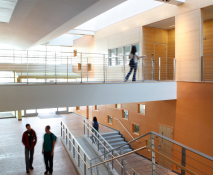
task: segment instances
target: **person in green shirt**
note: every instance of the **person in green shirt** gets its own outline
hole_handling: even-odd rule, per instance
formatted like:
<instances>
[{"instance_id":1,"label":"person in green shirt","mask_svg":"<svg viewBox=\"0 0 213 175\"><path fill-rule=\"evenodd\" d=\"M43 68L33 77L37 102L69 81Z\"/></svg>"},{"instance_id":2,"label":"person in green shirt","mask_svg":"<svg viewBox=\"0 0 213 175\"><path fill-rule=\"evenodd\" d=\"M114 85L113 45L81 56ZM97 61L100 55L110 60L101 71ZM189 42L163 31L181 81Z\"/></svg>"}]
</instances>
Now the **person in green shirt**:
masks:
<instances>
[{"instance_id":1,"label":"person in green shirt","mask_svg":"<svg viewBox=\"0 0 213 175\"><path fill-rule=\"evenodd\" d=\"M45 130L46 134L44 134L44 140L43 145L42 154L44 154L44 159L46 167L46 171L43 173L46 175L49 171L49 175L52 175L53 171L53 161L54 149L56 140L56 136L52 133L50 131L50 127L49 125L45 127Z\"/></svg>"}]
</instances>

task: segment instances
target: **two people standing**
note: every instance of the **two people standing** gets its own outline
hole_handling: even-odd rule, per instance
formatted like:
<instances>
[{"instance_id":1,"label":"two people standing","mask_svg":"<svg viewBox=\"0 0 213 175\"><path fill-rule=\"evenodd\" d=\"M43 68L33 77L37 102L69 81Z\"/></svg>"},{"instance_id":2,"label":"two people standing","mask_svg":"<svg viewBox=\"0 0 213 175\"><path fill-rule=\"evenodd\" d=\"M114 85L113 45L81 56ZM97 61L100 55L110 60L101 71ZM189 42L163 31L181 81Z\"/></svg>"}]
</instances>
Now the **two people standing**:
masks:
<instances>
[{"instance_id":1,"label":"two people standing","mask_svg":"<svg viewBox=\"0 0 213 175\"><path fill-rule=\"evenodd\" d=\"M137 50L136 46L133 45L131 49L131 51L129 55L130 63L129 62L130 70L126 77L125 78L125 82L128 81L129 77L131 74L134 69L134 71L132 81L136 81L136 74L138 62L139 59L142 58L146 57L146 55L142 56L138 56Z\"/></svg>"},{"instance_id":2,"label":"two people standing","mask_svg":"<svg viewBox=\"0 0 213 175\"><path fill-rule=\"evenodd\" d=\"M26 172L27 174L30 173L30 169L34 169L32 165L33 163L34 152L34 148L37 142L37 138L36 133L33 129L32 130L30 124L26 124L26 126L27 130L23 133L22 140L23 145L24 143L25 149L25 156L26 168ZM53 171L53 161L54 149L56 140L56 136L52 133L50 131L50 127L49 125L45 127L45 131L46 133L44 136L43 148L42 149L42 154L44 154L44 161L46 166L46 170L44 173L44 174L48 174L49 171L49 175L52 175Z\"/></svg>"}]
</instances>

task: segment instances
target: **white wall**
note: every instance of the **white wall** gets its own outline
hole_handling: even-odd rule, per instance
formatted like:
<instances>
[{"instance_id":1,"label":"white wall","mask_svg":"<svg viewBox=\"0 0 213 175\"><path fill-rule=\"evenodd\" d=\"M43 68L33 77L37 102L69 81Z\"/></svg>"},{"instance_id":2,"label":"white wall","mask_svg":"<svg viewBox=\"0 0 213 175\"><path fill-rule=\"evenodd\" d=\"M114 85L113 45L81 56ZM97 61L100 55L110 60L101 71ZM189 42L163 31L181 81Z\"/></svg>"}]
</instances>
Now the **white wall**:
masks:
<instances>
[{"instance_id":1,"label":"white wall","mask_svg":"<svg viewBox=\"0 0 213 175\"><path fill-rule=\"evenodd\" d=\"M151 101L168 100L177 99L176 93L177 91L177 82L146 82L142 83L117 83L109 84L87 84L53 85L0 85L0 95L1 99L0 104L0 111L11 111L29 109L51 108L58 107L63 107L84 106L95 105L112 104L121 103L144 102Z\"/></svg>"}]
</instances>

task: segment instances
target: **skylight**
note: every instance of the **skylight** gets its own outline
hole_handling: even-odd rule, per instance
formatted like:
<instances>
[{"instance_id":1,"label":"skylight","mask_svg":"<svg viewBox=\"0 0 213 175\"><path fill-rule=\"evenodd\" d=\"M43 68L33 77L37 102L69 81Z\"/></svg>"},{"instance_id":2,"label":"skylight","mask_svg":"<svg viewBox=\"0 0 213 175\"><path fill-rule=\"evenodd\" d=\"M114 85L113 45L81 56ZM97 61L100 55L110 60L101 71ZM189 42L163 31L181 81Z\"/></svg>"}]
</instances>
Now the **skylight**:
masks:
<instances>
[{"instance_id":1,"label":"skylight","mask_svg":"<svg viewBox=\"0 0 213 175\"><path fill-rule=\"evenodd\" d=\"M0 0L0 22L7 23L9 23L10 20L14 10L18 1L19 0Z\"/></svg>"},{"instance_id":2,"label":"skylight","mask_svg":"<svg viewBox=\"0 0 213 175\"><path fill-rule=\"evenodd\" d=\"M121 4L109 10L79 26L74 29L87 30L96 31L113 24L131 17L159 6L164 4L163 2L159 2L154 0L127 0Z\"/></svg>"}]
</instances>

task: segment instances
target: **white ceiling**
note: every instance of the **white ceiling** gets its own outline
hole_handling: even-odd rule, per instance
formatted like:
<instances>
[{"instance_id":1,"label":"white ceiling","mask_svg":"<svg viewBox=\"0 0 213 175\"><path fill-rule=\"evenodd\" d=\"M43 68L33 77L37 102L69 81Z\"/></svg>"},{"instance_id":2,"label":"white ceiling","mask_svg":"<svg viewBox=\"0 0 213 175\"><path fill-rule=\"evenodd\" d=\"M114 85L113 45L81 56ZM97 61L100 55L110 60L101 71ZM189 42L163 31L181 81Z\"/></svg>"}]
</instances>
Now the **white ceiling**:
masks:
<instances>
[{"instance_id":1,"label":"white ceiling","mask_svg":"<svg viewBox=\"0 0 213 175\"><path fill-rule=\"evenodd\" d=\"M156 0L127 0L121 4L101 14L90 20L85 23L81 24L80 26L76 27L76 29L85 30L89 30L96 31L108 26L126 19L136 15L154 8L164 4L165 3L154 1Z\"/></svg>"},{"instance_id":2,"label":"white ceiling","mask_svg":"<svg viewBox=\"0 0 213 175\"><path fill-rule=\"evenodd\" d=\"M175 28L175 17L171 18L164 20L154 23L147 25L147 27L157 28L164 29L168 30L171 29Z\"/></svg>"},{"instance_id":3,"label":"white ceiling","mask_svg":"<svg viewBox=\"0 0 213 175\"><path fill-rule=\"evenodd\" d=\"M10 20L16 5L18 1L19 0L0 0L0 22L10 23L9 22Z\"/></svg>"},{"instance_id":4,"label":"white ceiling","mask_svg":"<svg viewBox=\"0 0 213 175\"><path fill-rule=\"evenodd\" d=\"M27 49L33 46L45 43L63 34L85 22L125 1L126 0L19 0L11 18L10 23L0 23L0 43L6 44L10 44L23 49Z\"/></svg>"}]
</instances>

